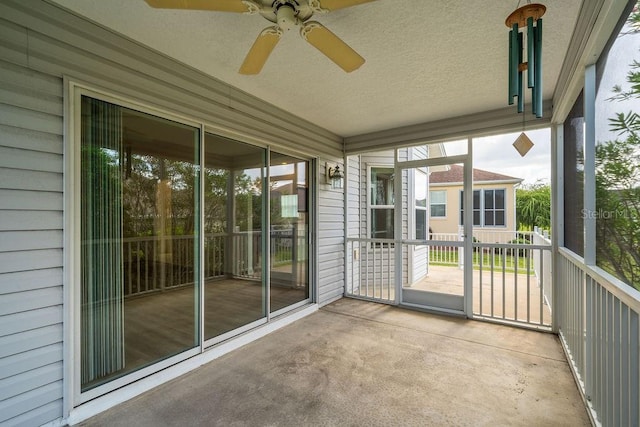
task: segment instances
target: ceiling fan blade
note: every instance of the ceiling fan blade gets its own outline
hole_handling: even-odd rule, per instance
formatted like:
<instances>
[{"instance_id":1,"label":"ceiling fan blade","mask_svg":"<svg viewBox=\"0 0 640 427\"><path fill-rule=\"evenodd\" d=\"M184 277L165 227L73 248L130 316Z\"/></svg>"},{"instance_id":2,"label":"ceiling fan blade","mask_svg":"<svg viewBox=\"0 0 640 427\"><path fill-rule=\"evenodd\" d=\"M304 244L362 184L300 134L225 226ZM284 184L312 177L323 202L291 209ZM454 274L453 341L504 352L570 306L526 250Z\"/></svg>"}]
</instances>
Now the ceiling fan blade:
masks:
<instances>
[{"instance_id":1,"label":"ceiling fan blade","mask_svg":"<svg viewBox=\"0 0 640 427\"><path fill-rule=\"evenodd\" d=\"M312 21L305 24L300 31L303 38L339 66L346 72L351 72L359 68L365 61L359 54L324 26L317 22Z\"/></svg>"},{"instance_id":2,"label":"ceiling fan blade","mask_svg":"<svg viewBox=\"0 0 640 427\"><path fill-rule=\"evenodd\" d=\"M257 38L252 46L239 70L239 74L251 75L260 73L269 56L279 41L283 33L281 29L276 26L272 26L263 30Z\"/></svg>"},{"instance_id":3,"label":"ceiling fan blade","mask_svg":"<svg viewBox=\"0 0 640 427\"><path fill-rule=\"evenodd\" d=\"M328 11L354 6L374 1L376 0L319 0L320 8Z\"/></svg>"},{"instance_id":4,"label":"ceiling fan blade","mask_svg":"<svg viewBox=\"0 0 640 427\"><path fill-rule=\"evenodd\" d=\"M234 0L145 0L150 6L155 8L176 9L205 10L230 12L245 13L257 11L257 7L252 1Z\"/></svg>"}]
</instances>

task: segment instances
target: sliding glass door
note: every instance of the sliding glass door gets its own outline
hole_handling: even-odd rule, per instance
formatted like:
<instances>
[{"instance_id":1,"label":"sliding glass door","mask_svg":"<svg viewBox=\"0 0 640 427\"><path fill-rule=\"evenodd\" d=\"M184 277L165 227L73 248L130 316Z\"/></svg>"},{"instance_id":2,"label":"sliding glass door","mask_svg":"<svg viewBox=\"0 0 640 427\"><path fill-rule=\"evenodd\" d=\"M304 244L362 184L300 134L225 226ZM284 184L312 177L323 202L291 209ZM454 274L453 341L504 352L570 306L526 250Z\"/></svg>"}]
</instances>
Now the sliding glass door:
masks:
<instances>
[{"instance_id":1,"label":"sliding glass door","mask_svg":"<svg viewBox=\"0 0 640 427\"><path fill-rule=\"evenodd\" d=\"M78 297L81 303L77 316L80 335L76 340L79 359L78 374L82 398L87 400L196 354L205 348L267 322L271 317L310 301L309 264L310 203L309 192L309 162L209 133L202 134L202 125L191 125L81 94L78 122L80 164L76 212L79 218ZM107 384L128 374L132 376Z\"/></svg>"},{"instance_id":2,"label":"sliding glass door","mask_svg":"<svg viewBox=\"0 0 640 427\"><path fill-rule=\"evenodd\" d=\"M200 263L198 254L199 182L199 129L95 99L83 96L81 103L80 229L81 291L81 386L83 391L199 345L198 312L198 272Z\"/></svg>"}]
</instances>

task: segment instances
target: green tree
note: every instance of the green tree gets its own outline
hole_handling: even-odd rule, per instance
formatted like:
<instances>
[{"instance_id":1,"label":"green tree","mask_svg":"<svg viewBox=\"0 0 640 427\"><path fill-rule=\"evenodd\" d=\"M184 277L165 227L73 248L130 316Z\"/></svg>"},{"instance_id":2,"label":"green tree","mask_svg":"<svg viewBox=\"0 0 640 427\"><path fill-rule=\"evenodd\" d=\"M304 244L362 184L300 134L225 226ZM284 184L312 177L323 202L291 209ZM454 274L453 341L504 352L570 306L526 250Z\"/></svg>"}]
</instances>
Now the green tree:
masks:
<instances>
[{"instance_id":1,"label":"green tree","mask_svg":"<svg viewBox=\"0 0 640 427\"><path fill-rule=\"evenodd\" d=\"M551 192L549 184L538 183L518 189L516 191L516 217L519 230L531 230L536 226L546 229L550 229L551 199Z\"/></svg>"},{"instance_id":2,"label":"green tree","mask_svg":"<svg viewBox=\"0 0 640 427\"><path fill-rule=\"evenodd\" d=\"M597 265L640 290L640 117L637 112L630 111L626 113L617 113L614 117L609 119L611 130L618 133L619 138L608 141L600 141L596 147L596 255ZM630 63L630 69L625 77L630 89L624 90L618 85L614 86L611 101L624 101L640 98L640 62L635 60ZM636 5L628 21L629 30L621 35L636 34L640 31L640 13Z\"/></svg>"}]
</instances>

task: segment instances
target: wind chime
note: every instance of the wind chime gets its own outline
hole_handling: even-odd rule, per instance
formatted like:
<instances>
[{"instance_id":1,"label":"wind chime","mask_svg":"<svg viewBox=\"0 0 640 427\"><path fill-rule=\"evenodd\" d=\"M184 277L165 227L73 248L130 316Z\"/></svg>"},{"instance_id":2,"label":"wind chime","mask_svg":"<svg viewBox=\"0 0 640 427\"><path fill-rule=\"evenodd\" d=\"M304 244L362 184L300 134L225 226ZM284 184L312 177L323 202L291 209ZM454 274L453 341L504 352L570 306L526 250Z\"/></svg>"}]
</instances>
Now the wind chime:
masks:
<instances>
[{"instance_id":1,"label":"wind chime","mask_svg":"<svg viewBox=\"0 0 640 427\"><path fill-rule=\"evenodd\" d=\"M518 8L507 17L505 24L509 29L509 74L508 101L509 105L514 105L514 100L517 96L517 113L524 113L524 83L523 72L527 71L527 86L531 91L531 98L532 112L537 118L541 118L543 114L542 77L542 17L547 9L543 4L531 3ZM533 145L529 138L524 134L524 115L523 118L523 132L513 145L523 157ZM524 62L525 54L525 33L526 35L526 62Z\"/></svg>"}]
</instances>

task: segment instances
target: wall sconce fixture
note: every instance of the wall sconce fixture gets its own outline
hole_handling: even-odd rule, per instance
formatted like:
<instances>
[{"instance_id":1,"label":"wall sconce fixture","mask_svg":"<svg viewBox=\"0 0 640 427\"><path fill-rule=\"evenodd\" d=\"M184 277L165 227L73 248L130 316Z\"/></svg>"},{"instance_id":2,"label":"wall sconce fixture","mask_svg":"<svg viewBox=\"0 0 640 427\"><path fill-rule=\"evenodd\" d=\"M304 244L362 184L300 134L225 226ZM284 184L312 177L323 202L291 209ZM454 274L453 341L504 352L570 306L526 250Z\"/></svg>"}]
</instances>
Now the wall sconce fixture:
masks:
<instances>
[{"instance_id":1,"label":"wall sconce fixture","mask_svg":"<svg viewBox=\"0 0 640 427\"><path fill-rule=\"evenodd\" d=\"M333 168L329 167L327 162L325 167L326 175L326 183L331 184L333 189L343 189L343 175L340 169L339 165L337 165Z\"/></svg>"},{"instance_id":2,"label":"wall sconce fixture","mask_svg":"<svg viewBox=\"0 0 640 427\"><path fill-rule=\"evenodd\" d=\"M527 0L527 4L517 9L508 16L505 23L509 30L509 67L508 102L511 106L514 102L514 97L517 98L517 111L521 114L524 110L524 85L523 72L527 70L527 86L532 92L532 113L538 118L542 118L542 17L547 9L544 5L535 3L531 4Z\"/></svg>"}]
</instances>

